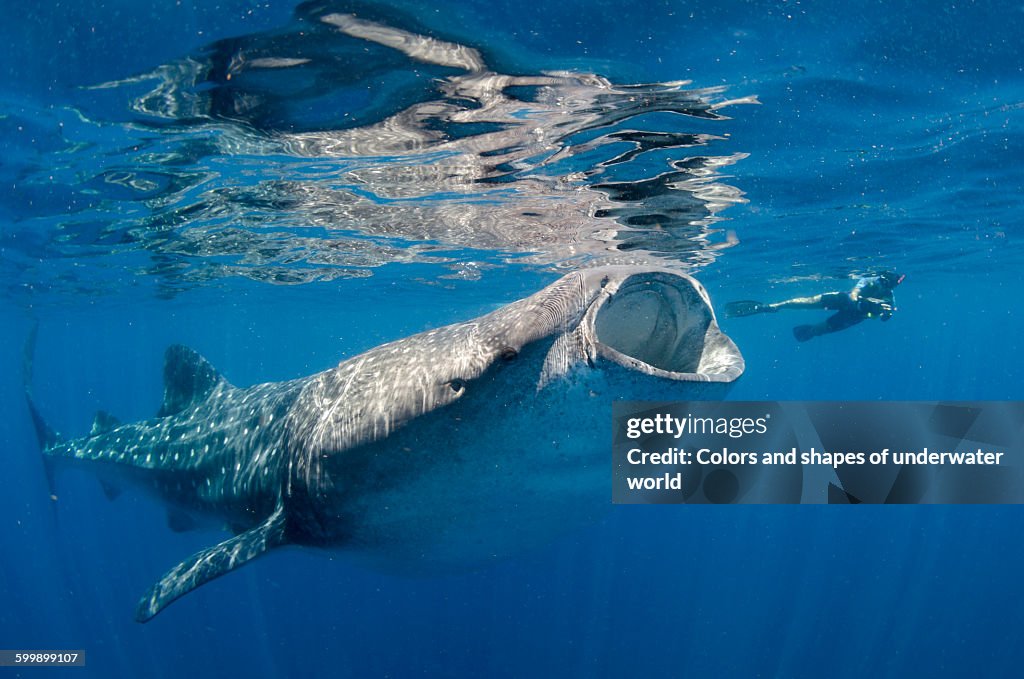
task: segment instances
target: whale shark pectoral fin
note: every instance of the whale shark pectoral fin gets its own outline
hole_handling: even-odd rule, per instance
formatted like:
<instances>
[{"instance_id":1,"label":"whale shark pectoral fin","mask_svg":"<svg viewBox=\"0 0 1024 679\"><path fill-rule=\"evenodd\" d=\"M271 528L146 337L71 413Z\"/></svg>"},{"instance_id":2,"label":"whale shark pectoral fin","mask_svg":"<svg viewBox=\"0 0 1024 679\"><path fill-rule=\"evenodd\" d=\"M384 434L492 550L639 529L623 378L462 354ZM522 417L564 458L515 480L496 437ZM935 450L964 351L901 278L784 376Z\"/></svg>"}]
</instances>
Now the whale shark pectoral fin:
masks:
<instances>
[{"instance_id":1,"label":"whale shark pectoral fin","mask_svg":"<svg viewBox=\"0 0 1024 679\"><path fill-rule=\"evenodd\" d=\"M164 417L178 413L193 405L201 402L218 386L226 381L214 367L203 357L195 351L182 345L171 345L165 353L164 378L164 398L157 417Z\"/></svg>"},{"instance_id":2,"label":"whale shark pectoral fin","mask_svg":"<svg viewBox=\"0 0 1024 679\"><path fill-rule=\"evenodd\" d=\"M169 571L141 598L136 610L136 621L146 622L175 600L202 585L243 565L285 542L285 514L283 505L279 505L274 513L260 525L205 550L198 552Z\"/></svg>"}]
</instances>

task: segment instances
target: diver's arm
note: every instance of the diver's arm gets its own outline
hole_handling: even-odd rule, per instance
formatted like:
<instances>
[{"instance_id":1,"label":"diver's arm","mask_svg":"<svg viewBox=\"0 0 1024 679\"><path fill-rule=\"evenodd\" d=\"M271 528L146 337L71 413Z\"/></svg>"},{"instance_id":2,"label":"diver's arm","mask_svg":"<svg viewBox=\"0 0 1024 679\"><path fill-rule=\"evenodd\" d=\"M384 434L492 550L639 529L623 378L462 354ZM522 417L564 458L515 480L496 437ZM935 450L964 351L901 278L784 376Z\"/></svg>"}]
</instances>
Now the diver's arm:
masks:
<instances>
[{"instance_id":1,"label":"diver's arm","mask_svg":"<svg viewBox=\"0 0 1024 679\"><path fill-rule=\"evenodd\" d=\"M894 304L892 298L884 299L864 297L857 300L859 311L867 318L879 317L883 322L889 320L897 309Z\"/></svg>"}]
</instances>

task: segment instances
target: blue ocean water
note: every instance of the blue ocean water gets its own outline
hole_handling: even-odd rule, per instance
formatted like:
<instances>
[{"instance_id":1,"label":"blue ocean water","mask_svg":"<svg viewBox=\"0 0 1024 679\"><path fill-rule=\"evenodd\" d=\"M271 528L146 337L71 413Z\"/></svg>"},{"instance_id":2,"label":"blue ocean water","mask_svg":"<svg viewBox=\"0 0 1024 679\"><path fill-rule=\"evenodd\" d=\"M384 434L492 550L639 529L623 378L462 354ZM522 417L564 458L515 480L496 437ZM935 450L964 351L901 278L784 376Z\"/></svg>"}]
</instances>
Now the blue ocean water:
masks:
<instances>
[{"instance_id":1,"label":"blue ocean water","mask_svg":"<svg viewBox=\"0 0 1024 679\"><path fill-rule=\"evenodd\" d=\"M571 2L530 9L512 2L390 3L79 3L10 10L1 34L11 48L0 98L0 299L5 492L0 495L0 648L84 648L94 676L287 676L326 671L341 676L1014 676L1019 674L1023 547L1013 536L1022 515L1017 507L612 507L601 522L487 569L419 578L369 572L337 553L283 549L184 598L145 626L131 620L135 601L168 567L224 536L223 532L171 533L156 502L129 494L111 503L88 474L65 474L51 503L22 391L22 347L34 321L40 324L33 371L35 398L56 429L83 435L100 407L127 421L151 416L160 405L162 351L175 341L197 348L237 385L307 375L382 342L474 316L531 293L572 267L640 260L686 267L706 285L716 306L735 299L779 299L852 286L856 276L884 268L906 272L894 318L800 344L790 335L796 313L721 321L747 359L747 371L729 395L737 399L1022 399L1020 241L1024 96L1020 42L1024 9L1005 2L926 6L915 3L679 2ZM374 41L322 19L349 15L392 31ZM416 36L433 38L431 57L412 59L402 52ZM466 69L470 47L487 69Z\"/></svg>"}]
</instances>

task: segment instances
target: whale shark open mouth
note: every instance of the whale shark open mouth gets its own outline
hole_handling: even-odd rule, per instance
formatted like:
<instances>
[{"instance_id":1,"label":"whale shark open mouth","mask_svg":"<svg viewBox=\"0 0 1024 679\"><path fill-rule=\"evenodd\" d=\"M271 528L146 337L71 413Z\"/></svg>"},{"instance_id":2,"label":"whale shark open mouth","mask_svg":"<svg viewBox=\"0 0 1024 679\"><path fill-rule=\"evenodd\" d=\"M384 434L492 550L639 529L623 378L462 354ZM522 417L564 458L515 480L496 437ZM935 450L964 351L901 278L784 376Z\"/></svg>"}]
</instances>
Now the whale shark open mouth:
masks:
<instances>
[{"instance_id":1,"label":"whale shark open mouth","mask_svg":"<svg viewBox=\"0 0 1024 679\"><path fill-rule=\"evenodd\" d=\"M669 272L654 271L631 275L621 282L615 290L598 300L588 314L598 356L630 369L666 378L683 381L732 382L744 371L744 363L738 348L719 328L709 301L701 285L689 277Z\"/></svg>"}]
</instances>

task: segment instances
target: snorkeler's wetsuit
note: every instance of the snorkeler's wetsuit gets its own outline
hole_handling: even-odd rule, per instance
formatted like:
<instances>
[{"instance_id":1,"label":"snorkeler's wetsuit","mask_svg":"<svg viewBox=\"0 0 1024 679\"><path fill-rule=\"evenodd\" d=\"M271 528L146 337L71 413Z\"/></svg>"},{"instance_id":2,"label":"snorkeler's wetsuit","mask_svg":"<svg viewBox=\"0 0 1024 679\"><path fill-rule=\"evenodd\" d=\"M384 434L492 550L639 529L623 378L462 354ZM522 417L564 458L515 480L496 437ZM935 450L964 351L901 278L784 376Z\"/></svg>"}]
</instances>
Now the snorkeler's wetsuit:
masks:
<instances>
[{"instance_id":1,"label":"snorkeler's wetsuit","mask_svg":"<svg viewBox=\"0 0 1024 679\"><path fill-rule=\"evenodd\" d=\"M850 293L832 292L805 298L798 298L770 305L775 308L820 308L832 310L837 312L820 323L812 325L802 325L794 328L794 335L798 341L806 341L816 336L842 330L857 324L865 319L877 316L883 321L887 321L895 308L893 289L878 277L869 277L860 279Z\"/></svg>"},{"instance_id":2,"label":"snorkeler's wetsuit","mask_svg":"<svg viewBox=\"0 0 1024 679\"><path fill-rule=\"evenodd\" d=\"M886 322L895 310L893 288L903 280L903 276L883 275L861 278L850 292L830 292L807 297L801 297L770 304L747 300L732 302L725 307L726 316L736 317L762 313L769 313L788 308L825 309L837 312L821 323L810 325L799 325L792 330L798 341L806 341L814 337L848 328L868 318L877 317Z\"/></svg>"}]
</instances>

